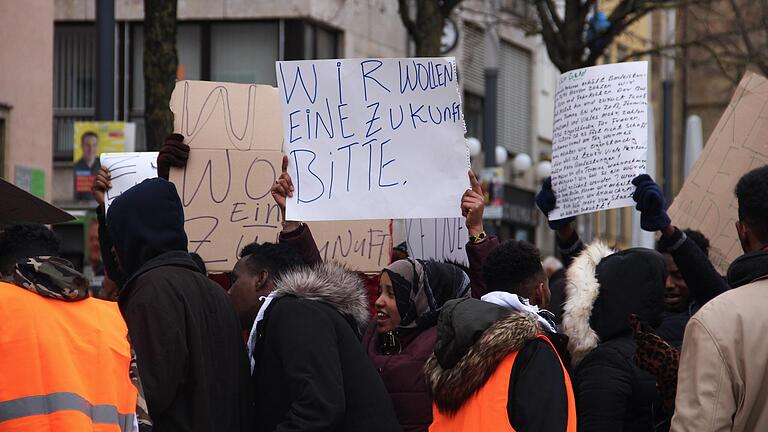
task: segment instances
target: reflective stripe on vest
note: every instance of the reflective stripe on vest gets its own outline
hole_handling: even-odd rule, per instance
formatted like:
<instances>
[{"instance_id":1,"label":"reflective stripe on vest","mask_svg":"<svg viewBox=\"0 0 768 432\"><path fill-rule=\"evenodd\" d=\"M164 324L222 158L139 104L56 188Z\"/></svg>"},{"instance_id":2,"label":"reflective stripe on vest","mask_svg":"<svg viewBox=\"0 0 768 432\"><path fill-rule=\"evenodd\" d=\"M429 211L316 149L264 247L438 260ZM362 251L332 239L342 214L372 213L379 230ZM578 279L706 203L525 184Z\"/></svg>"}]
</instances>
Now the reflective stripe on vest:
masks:
<instances>
[{"instance_id":1,"label":"reflective stripe on vest","mask_svg":"<svg viewBox=\"0 0 768 432\"><path fill-rule=\"evenodd\" d=\"M122 431L129 431L133 427L134 414L122 414L118 412L117 407L110 405L93 405L82 397L74 393L61 392L47 395L26 397L8 401L0 402L0 422L17 419L30 416L51 414L60 411L78 411L86 415L94 424L113 424L119 426Z\"/></svg>"},{"instance_id":2,"label":"reflective stripe on vest","mask_svg":"<svg viewBox=\"0 0 768 432\"><path fill-rule=\"evenodd\" d=\"M514 428L510 425L507 410L509 383L512 370L518 352L513 352L505 357L499 364L484 386L465 402L458 412L452 415L442 413L433 402L433 422L429 429L430 432L483 432L487 431L502 432L515 432ZM558 357L563 371L566 388L568 411L566 432L576 432L576 408L574 395L570 377L550 340L543 335L538 335L537 339L542 339L548 343Z\"/></svg>"},{"instance_id":3,"label":"reflective stripe on vest","mask_svg":"<svg viewBox=\"0 0 768 432\"><path fill-rule=\"evenodd\" d=\"M73 302L66 302L44 297L11 284L0 282L0 317L13 317L0 321L0 431L27 431L40 432L77 430L126 432L132 430L135 416L137 391L129 377L130 347L127 338L127 328L116 304L91 298Z\"/></svg>"}]
</instances>

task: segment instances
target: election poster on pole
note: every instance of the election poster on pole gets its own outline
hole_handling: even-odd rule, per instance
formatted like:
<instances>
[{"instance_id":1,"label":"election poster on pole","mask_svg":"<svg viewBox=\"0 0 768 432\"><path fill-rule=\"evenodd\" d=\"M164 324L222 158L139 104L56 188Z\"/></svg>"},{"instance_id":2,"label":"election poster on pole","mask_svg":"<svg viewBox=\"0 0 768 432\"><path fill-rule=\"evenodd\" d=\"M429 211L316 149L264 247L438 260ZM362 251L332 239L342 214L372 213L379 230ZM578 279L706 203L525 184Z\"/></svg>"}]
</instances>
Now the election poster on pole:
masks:
<instances>
[{"instance_id":1,"label":"election poster on pole","mask_svg":"<svg viewBox=\"0 0 768 432\"><path fill-rule=\"evenodd\" d=\"M296 192L287 204L287 219L304 221L459 217L460 196L468 186L469 155L464 138L465 128L454 58L343 59L276 62L276 69L282 115L283 139Z\"/></svg>"},{"instance_id":2,"label":"election poster on pole","mask_svg":"<svg viewBox=\"0 0 768 432\"><path fill-rule=\"evenodd\" d=\"M570 71L560 75L556 91L552 151L552 186L558 206L548 214L551 221L582 214L634 205L632 179L638 175L645 173L646 167L648 116L648 62L642 61L596 66Z\"/></svg>"},{"instance_id":3,"label":"election poster on pole","mask_svg":"<svg viewBox=\"0 0 768 432\"><path fill-rule=\"evenodd\" d=\"M281 171L282 151L282 129L277 89L270 86L198 81L178 81L169 104L174 115L174 130L184 136L184 141L191 149L186 168L171 168L170 179L176 186L185 212L185 229L189 238L189 251L199 253L211 272L227 272L232 270L243 247L252 242L277 242L282 228L282 215L270 192ZM309 224L323 259L342 262L352 269L362 271L377 271L389 263L391 252L391 229L389 220L369 220L357 222L314 222Z\"/></svg>"}]
</instances>

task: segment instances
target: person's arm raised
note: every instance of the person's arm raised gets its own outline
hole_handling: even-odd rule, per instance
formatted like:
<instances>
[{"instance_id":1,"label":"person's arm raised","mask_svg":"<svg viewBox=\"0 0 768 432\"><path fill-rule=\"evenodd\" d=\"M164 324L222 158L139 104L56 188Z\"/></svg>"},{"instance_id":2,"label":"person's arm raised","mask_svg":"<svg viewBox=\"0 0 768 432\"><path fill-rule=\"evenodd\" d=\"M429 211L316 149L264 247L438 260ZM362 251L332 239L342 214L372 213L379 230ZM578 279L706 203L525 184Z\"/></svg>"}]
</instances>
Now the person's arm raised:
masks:
<instances>
[{"instance_id":1,"label":"person's arm raised","mask_svg":"<svg viewBox=\"0 0 768 432\"><path fill-rule=\"evenodd\" d=\"M284 155L282 160L281 175L276 181L271 190L272 197L280 208L283 224L283 228L279 237L279 242L285 244L295 250L303 259L306 264L314 264L321 263L322 261L317 245L308 226L299 221L286 221L286 207L287 199L293 196L294 188L290 174L288 174L288 156Z\"/></svg>"},{"instance_id":2,"label":"person's arm raised","mask_svg":"<svg viewBox=\"0 0 768 432\"><path fill-rule=\"evenodd\" d=\"M548 220L548 224L550 228L556 232L557 236L557 242L563 259L563 263L567 268L575 256L576 256L585 248L571 222L575 221L575 216L557 220L549 220L548 214L556 208L556 197L552 188L551 177L547 177L544 181L540 190L535 197L535 201L537 206Z\"/></svg>"},{"instance_id":3,"label":"person's arm raised","mask_svg":"<svg viewBox=\"0 0 768 432\"><path fill-rule=\"evenodd\" d=\"M170 167L185 168L189 157L190 147L183 143L184 137L180 134L175 133L167 136L162 147L159 152L157 160L157 167L158 177L169 180Z\"/></svg>"},{"instance_id":4,"label":"person's arm raised","mask_svg":"<svg viewBox=\"0 0 768 432\"><path fill-rule=\"evenodd\" d=\"M659 231L662 235L659 241L671 255L696 302L700 307L713 298L729 289L728 285L714 267L704 251L698 246L673 224L665 209L665 198L661 189L649 175L645 174L635 178L632 182L636 187L633 198L637 204L636 209L641 212L641 228L647 231Z\"/></svg>"},{"instance_id":5,"label":"person's arm raised","mask_svg":"<svg viewBox=\"0 0 768 432\"><path fill-rule=\"evenodd\" d=\"M479 298L487 292L482 276L482 269L484 261L491 252L499 243L497 237L486 237L483 224L483 217L485 201L481 185L474 174L470 170L468 173L471 189L466 190L462 197L461 206L462 214L466 219L466 225L469 235L469 240L466 249L469 265L472 297Z\"/></svg>"}]
</instances>

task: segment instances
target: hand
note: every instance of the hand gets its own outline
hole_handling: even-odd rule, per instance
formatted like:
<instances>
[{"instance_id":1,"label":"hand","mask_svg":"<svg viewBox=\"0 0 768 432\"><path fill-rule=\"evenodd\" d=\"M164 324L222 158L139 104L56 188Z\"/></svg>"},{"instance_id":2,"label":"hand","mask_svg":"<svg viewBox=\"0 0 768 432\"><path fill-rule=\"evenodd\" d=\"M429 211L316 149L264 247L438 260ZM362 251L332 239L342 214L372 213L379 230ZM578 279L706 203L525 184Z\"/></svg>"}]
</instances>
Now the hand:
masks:
<instances>
[{"instance_id":1,"label":"hand","mask_svg":"<svg viewBox=\"0 0 768 432\"><path fill-rule=\"evenodd\" d=\"M189 157L190 147L183 143L184 138L182 135L174 133L167 136L162 147L159 152L157 160L158 177L168 180L171 167L185 168Z\"/></svg>"},{"instance_id":2,"label":"hand","mask_svg":"<svg viewBox=\"0 0 768 432\"><path fill-rule=\"evenodd\" d=\"M672 223L665 209L665 198L661 188L653 180L648 174L643 174L632 180L632 184L637 187L632 197L637 204L636 209L641 212L641 229L648 231L659 231L668 227Z\"/></svg>"},{"instance_id":3,"label":"hand","mask_svg":"<svg viewBox=\"0 0 768 432\"><path fill-rule=\"evenodd\" d=\"M105 202L105 195L108 190L112 188L111 181L111 174L108 168L102 165L99 171L93 184L91 191L96 201L100 207L103 207Z\"/></svg>"},{"instance_id":4,"label":"hand","mask_svg":"<svg viewBox=\"0 0 768 432\"><path fill-rule=\"evenodd\" d=\"M544 181L541 189L535 198L536 204L547 219L550 212L556 208L556 198L552 189L551 182L551 177L547 177ZM575 217L566 218L557 220L548 220L548 223L551 229L557 231L565 230L569 228L571 223L575 220Z\"/></svg>"},{"instance_id":5,"label":"hand","mask_svg":"<svg viewBox=\"0 0 768 432\"><path fill-rule=\"evenodd\" d=\"M483 216L485 201L481 185L471 170L468 173L471 189L466 190L463 195L461 204L462 214L466 219L466 225L470 236L476 236L484 231L483 224Z\"/></svg>"},{"instance_id":6,"label":"hand","mask_svg":"<svg viewBox=\"0 0 768 432\"><path fill-rule=\"evenodd\" d=\"M287 173L288 165L288 156L284 154L282 161L282 171L280 176L271 189L271 194L274 200L279 207L281 212L283 223L283 232L289 232L294 230L300 226L300 222L294 221L289 222L285 220L286 214L286 203L287 199L293 196L294 188L290 174Z\"/></svg>"}]
</instances>

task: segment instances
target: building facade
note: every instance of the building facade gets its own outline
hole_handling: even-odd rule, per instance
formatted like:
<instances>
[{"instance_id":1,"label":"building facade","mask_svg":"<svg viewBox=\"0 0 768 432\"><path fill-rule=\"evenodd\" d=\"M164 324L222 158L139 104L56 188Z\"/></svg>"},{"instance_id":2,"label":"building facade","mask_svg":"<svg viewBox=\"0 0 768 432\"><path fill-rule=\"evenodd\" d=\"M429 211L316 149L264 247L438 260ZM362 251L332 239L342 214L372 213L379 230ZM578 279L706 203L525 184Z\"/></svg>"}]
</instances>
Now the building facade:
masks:
<instances>
[{"instance_id":1,"label":"building facade","mask_svg":"<svg viewBox=\"0 0 768 432\"><path fill-rule=\"evenodd\" d=\"M25 1L25 7L19 7L20 2L0 2L0 177L42 198L51 200L52 158L51 133L52 101L52 68L54 5L46 0Z\"/></svg>"}]
</instances>

